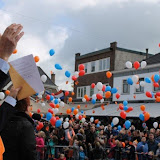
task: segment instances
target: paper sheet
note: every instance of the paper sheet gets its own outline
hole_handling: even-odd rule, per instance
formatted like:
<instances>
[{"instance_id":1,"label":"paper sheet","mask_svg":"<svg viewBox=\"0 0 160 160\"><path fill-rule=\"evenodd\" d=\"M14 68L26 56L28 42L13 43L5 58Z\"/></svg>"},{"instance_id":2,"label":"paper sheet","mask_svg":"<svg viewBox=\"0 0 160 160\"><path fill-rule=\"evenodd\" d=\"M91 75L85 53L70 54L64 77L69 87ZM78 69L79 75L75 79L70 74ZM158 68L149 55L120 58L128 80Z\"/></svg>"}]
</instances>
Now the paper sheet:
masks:
<instances>
[{"instance_id":1,"label":"paper sheet","mask_svg":"<svg viewBox=\"0 0 160 160\"><path fill-rule=\"evenodd\" d=\"M13 83L13 86L16 88L22 86L22 90L20 92L17 97L18 99L19 100L20 100L27 97L39 92L44 91L44 87L39 74L38 69L36 65L34 60L33 55L27 55L29 56L25 56L14 61L10 62L10 68L9 72Z\"/></svg>"}]
</instances>

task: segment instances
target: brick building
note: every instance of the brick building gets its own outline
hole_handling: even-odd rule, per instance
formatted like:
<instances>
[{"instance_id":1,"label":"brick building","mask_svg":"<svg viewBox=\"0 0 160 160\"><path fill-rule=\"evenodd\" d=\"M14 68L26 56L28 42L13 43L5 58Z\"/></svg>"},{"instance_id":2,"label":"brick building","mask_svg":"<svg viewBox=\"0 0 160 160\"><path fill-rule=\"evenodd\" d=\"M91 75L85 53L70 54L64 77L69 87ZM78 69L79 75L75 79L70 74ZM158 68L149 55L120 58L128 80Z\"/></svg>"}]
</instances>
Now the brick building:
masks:
<instances>
[{"instance_id":1,"label":"brick building","mask_svg":"<svg viewBox=\"0 0 160 160\"><path fill-rule=\"evenodd\" d=\"M75 95L74 100L76 102L81 102L81 100L86 93L89 97L93 97L91 96L98 91L95 86L95 90L90 87L92 83L102 82L103 84L112 86L113 88L113 77L109 79L107 79L106 75L106 71L114 71L123 70L125 67L125 62L128 61L134 62L135 61L140 61L144 59L147 59L145 58L151 55L149 54L147 49L146 52L144 52L136 51L117 47L117 42L112 42L114 43L110 43L110 47L108 48L82 55L79 53L75 54L75 71L78 71L78 67L81 63L85 65L85 70L86 74L82 77L78 77L78 85L75 85L74 88Z\"/></svg>"}]
</instances>

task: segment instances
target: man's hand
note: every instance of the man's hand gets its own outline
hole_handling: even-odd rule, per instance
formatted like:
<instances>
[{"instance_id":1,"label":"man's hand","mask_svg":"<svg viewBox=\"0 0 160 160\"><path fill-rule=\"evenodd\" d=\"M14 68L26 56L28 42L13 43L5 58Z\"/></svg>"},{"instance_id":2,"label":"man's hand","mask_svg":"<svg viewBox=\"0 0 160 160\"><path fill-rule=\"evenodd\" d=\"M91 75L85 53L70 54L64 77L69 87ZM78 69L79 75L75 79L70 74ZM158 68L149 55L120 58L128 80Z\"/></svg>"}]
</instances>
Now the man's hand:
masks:
<instances>
[{"instance_id":1,"label":"man's hand","mask_svg":"<svg viewBox=\"0 0 160 160\"><path fill-rule=\"evenodd\" d=\"M9 27L7 27L2 36L0 34L0 58L6 61L8 61L9 58L13 52L16 48L18 42L24 34L24 32L21 32L23 28L22 25L18 24L14 24L10 25Z\"/></svg>"},{"instance_id":2,"label":"man's hand","mask_svg":"<svg viewBox=\"0 0 160 160\"><path fill-rule=\"evenodd\" d=\"M23 87L16 88L16 90L13 86L10 91L10 92L9 96L13 97L15 100L19 92L22 88Z\"/></svg>"}]
</instances>

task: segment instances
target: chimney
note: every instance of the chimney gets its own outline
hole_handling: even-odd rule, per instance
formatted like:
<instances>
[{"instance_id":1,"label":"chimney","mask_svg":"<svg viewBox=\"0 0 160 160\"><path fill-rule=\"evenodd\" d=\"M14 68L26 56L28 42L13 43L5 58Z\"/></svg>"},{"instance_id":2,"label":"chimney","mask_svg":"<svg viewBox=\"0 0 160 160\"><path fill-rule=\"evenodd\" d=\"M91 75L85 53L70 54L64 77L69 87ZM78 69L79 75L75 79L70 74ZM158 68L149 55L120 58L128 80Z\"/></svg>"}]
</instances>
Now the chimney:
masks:
<instances>
[{"instance_id":1,"label":"chimney","mask_svg":"<svg viewBox=\"0 0 160 160\"><path fill-rule=\"evenodd\" d=\"M80 53L76 53L75 56L75 58L79 57L81 54Z\"/></svg>"},{"instance_id":2,"label":"chimney","mask_svg":"<svg viewBox=\"0 0 160 160\"><path fill-rule=\"evenodd\" d=\"M112 50L116 50L117 46L117 42L112 42L111 44L110 42L110 47Z\"/></svg>"},{"instance_id":3,"label":"chimney","mask_svg":"<svg viewBox=\"0 0 160 160\"><path fill-rule=\"evenodd\" d=\"M55 74L53 72L51 75L51 80L55 85Z\"/></svg>"},{"instance_id":4,"label":"chimney","mask_svg":"<svg viewBox=\"0 0 160 160\"><path fill-rule=\"evenodd\" d=\"M148 53L148 48L146 48L146 59L149 58Z\"/></svg>"}]
</instances>

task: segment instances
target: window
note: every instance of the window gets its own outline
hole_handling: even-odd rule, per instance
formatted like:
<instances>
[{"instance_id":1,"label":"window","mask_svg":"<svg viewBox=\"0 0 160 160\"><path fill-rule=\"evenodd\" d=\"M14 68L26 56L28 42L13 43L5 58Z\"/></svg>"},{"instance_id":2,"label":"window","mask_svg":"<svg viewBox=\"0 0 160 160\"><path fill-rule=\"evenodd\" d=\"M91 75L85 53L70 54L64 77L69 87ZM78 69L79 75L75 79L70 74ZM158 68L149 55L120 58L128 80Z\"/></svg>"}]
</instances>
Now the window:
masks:
<instances>
[{"instance_id":1,"label":"window","mask_svg":"<svg viewBox=\"0 0 160 160\"><path fill-rule=\"evenodd\" d=\"M85 73L87 73L87 63L85 63Z\"/></svg>"},{"instance_id":2,"label":"window","mask_svg":"<svg viewBox=\"0 0 160 160\"><path fill-rule=\"evenodd\" d=\"M123 93L126 93L124 94L129 93L130 93L130 87L128 83L127 84L127 80L123 80Z\"/></svg>"},{"instance_id":3,"label":"window","mask_svg":"<svg viewBox=\"0 0 160 160\"><path fill-rule=\"evenodd\" d=\"M91 98L94 93L94 88L90 87L90 96Z\"/></svg>"},{"instance_id":4,"label":"window","mask_svg":"<svg viewBox=\"0 0 160 160\"><path fill-rule=\"evenodd\" d=\"M77 90L77 98L83 98L86 93L86 87L78 87Z\"/></svg>"},{"instance_id":5,"label":"window","mask_svg":"<svg viewBox=\"0 0 160 160\"><path fill-rule=\"evenodd\" d=\"M99 60L99 68L100 72L102 70L109 70L110 68L110 58L111 57Z\"/></svg>"},{"instance_id":6,"label":"window","mask_svg":"<svg viewBox=\"0 0 160 160\"><path fill-rule=\"evenodd\" d=\"M102 70L102 60L99 60L99 70Z\"/></svg>"},{"instance_id":7,"label":"window","mask_svg":"<svg viewBox=\"0 0 160 160\"><path fill-rule=\"evenodd\" d=\"M154 87L154 91L157 92L155 91L160 91L160 81L159 83L159 87Z\"/></svg>"},{"instance_id":8,"label":"window","mask_svg":"<svg viewBox=\"0 0 160 160\"><path fill-rule=\"evenodd\" d=\"M140 85L138 89L136 89L137 94L138 93L142 93L141 92L143 93L144 91L144 87L143 87ZM144 78L140 78L139 80L139 84L141 81L144 81Z\"/></svg>"},{"instance_id":9,"label":"window","mask_svg":"<svg viewBox=\"0 0 160 160\"><path fill-rule=\"evenodd\" d=\"M91 72L95 72L95 61L93 62L91 62Z\"/></svg>"}]
</instances>

